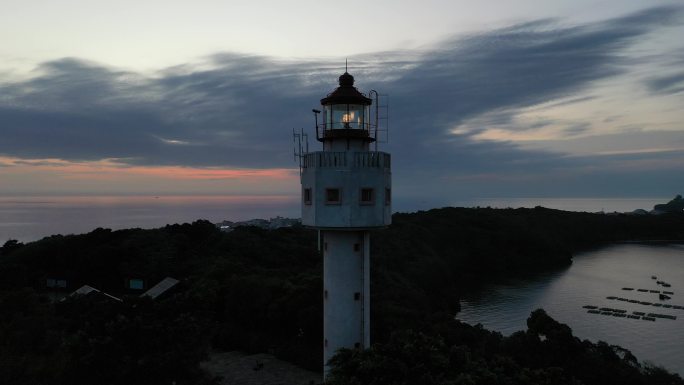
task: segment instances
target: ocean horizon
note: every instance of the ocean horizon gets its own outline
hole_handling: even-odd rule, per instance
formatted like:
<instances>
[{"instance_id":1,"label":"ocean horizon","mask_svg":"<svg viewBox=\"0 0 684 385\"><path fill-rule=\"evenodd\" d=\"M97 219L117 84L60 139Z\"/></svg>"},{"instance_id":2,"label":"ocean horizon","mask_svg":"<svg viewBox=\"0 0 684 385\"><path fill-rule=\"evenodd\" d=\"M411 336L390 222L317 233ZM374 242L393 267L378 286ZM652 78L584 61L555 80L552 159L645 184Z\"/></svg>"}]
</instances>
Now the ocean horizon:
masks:
<instances>
[{"instance_id":1,"label":"ocean horizon","mask_svg":"<svg viewBox=\"0 0 684 385\"><path fill-rule=\"evenodd\" d=\"M216 196L188 195L156 196L140 195L136 196L0 196L0 243L13 238L23 242L35 241L50 235L87 233L98 227L114 229L135 228L157 228L168 224L192 222L202 218L216 223L225 220L237 221L258 218L289 217L300 218L300 204L298 196L286 195L250 195ZM458 207L531 208L537 206L569 211L600 212L628 212L638 209L651 210L655 204L668 202L672 197L626 198L560 198L526 197L522 198L475 198L444 202L416 199L394 199L395 212L411 212L449 206Z\"/></svg>"}]
</instances>

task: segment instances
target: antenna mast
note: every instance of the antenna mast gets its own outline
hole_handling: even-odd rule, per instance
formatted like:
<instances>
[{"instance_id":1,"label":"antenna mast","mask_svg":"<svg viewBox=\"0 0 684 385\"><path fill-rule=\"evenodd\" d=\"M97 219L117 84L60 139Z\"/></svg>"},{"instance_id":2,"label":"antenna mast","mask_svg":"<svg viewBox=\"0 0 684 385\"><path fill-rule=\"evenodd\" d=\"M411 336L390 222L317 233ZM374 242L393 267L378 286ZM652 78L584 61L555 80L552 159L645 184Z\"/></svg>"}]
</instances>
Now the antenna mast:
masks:
<instances>
[{"instance_id":1,"label":"antenna mast","mask_svg":"<svg viewBox=\"0 0 684 385\"><path fill-rule=\"evenodd\" d=\"M300 176L300 184L301 182L301 178L303 166L303 159L309 151L308 144L308 135L304 131L302 127L298 133L293 127L293 140L294 150L293 152L294 156L294 160L298 163Z\"/></svg>"}]
</instances>

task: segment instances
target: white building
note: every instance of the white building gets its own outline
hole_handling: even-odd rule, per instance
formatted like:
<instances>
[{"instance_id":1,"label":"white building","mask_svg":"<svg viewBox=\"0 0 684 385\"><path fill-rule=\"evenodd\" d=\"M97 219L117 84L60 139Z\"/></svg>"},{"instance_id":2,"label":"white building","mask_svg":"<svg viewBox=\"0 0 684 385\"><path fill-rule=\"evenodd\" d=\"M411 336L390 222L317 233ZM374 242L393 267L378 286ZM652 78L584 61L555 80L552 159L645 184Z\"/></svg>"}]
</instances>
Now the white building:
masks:
<instances>
[{"instance_id":1,"label":"white building","mask_svg":"<svg viewBox=\"0 0 684 385\"><path fill-rule=\"evenodd\" d=\"M374 101L354 88L354 78L346 72L339 77L339 87L321 101L323 108L322 124L316 123L316 136L323 146L323 151L309 152L302 155L302 224L320 230L324 263L324 367L327 373L327 362L339 348L367 348L370 344L370 243L369 230L388 226L391 222L391 174L389 153L370 151L370 145L377 140L377 120L371 124L371 106Z\"/></svg>"}]
</instances>

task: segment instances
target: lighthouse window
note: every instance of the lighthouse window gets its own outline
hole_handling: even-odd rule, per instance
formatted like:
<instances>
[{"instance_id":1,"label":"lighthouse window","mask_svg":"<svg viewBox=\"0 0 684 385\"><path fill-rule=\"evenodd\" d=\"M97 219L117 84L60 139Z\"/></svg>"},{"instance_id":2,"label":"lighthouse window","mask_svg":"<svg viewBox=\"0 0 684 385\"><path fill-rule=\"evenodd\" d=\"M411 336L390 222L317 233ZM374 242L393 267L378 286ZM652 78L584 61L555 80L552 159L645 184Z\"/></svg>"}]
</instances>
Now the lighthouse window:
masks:
<instances>
[{"instance_id":1,"label":"lighthouse window","mask_svg":"<svg viewBox=\"0 0 684 385\"><path fill-rule=\"evenodd\" d=\"M340 204L341 202L341 198L340 189L336 188L330 188L326 189L326 204Z\"/></svg>"},{"instance_id":2,"label":"lighthouse window","mask_svg":"<svg viewBox=\"0 0 684 385\"><path fill-rule=\"evenodd\" d=\"M362 188L360 194L360 203L365 205L374 204L374 189L370 188Z\"/></svg>"},{"instance_id":3,"label":"lighthouse window","mask_svg":"<svg viewBox=\"0 0 684 385\"><path fill-rule=\"evenodd\" d=\"M304 204L309 205L313 204L312 203L311 192L311 188L305 188L304 191L303 196Z\"/></svg>"},{"instance_id":4,"label":"lighthouse window","mask_svg":"<svg viewBox=\"0 0 684 385\"><path fill-rule=\"evenodd\" d=\"M385 203L386 205L390 205L391 201L391 190L390 188L386 188L385 191Z\"/></svg>"},{"instance_id":5,"label":"lighthouse window","mask_svg":"<svg viewBox=\"0 0 684 385\"><path fill-rule=\"evenodd\" d=\"M354 299L355 301L359 301L361 299L361 295L360 292L355 292L354 295Z\"/></svg>"}]
</instances>

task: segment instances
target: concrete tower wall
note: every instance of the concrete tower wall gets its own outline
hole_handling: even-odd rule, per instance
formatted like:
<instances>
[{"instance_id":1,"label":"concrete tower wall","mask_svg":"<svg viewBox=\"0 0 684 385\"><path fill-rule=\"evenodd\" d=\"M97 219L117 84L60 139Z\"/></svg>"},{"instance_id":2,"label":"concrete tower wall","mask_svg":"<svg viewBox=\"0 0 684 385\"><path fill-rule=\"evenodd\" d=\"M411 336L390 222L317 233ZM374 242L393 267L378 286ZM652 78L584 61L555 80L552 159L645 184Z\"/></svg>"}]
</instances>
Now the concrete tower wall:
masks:
<instances>
[{"instance_id":1,"label":"concrete tower wall","mask_svg":"<svg viewBox=\"0 0 684 385\"><path fill-rule=\"evenodd\" d=\"M340 86L320 101L324 111L323 124L318 124L319 110L312 110L316 116L316 139L322 143L324 151L308 152L300 155L302 194L302 224L321 231L324 273L324 372L328 371L327 361L341 348L361 349L370 347L370 243L369 230L385 227L391 224L391 158L389 153L368 150L377 139L379 119L385 119L375 115L375 124L371 123L370 107L374 100L360 92L354 86L354 78L346 72L338 78ZM373 91L368 95L375 95L377 102L379 95ZM380 114L380 107L376 107L376 115Z\"/></svg>"},{"instance_id":2,"label":"concrete tower wall","mask_svg":"<svg viewBox=\"0 0 684 385\"><path fill-rule=\"evenodd\" d=\"M324 152L309 153L304 160L302 175L302 221L303 225L324 229L372 228L388 226L391 222L391 174L389 154L381 152ZM340 196L339 202L329 202L326 195L328 189L338 189ZM362 189L372 189L372 198L370 202L362 200ZM309 201L306 200L308 190Z\"/></svg>"},{"instance_id":3,"label":"concrete tower wall","mask_svg":"<svg viewBox=\"0 0 684 385\"><path fill-rule=\"evenodd\" d=\"M323 231L324 283L324 361L327 369L327 361L341 348L365 348L370 346L370 284L369 235L368 231Z\"/></svg>"}]
</instances>

